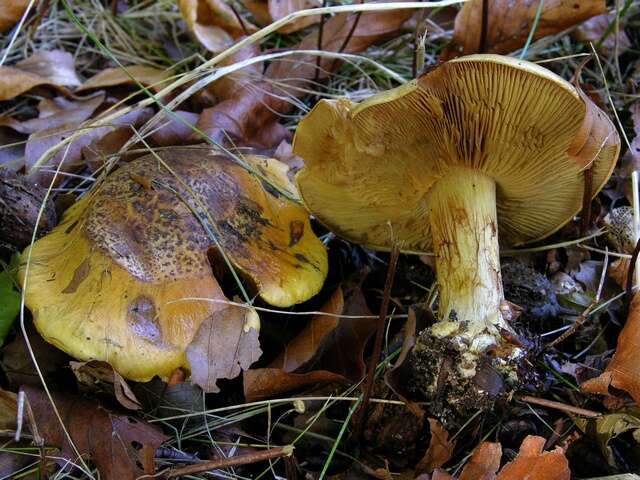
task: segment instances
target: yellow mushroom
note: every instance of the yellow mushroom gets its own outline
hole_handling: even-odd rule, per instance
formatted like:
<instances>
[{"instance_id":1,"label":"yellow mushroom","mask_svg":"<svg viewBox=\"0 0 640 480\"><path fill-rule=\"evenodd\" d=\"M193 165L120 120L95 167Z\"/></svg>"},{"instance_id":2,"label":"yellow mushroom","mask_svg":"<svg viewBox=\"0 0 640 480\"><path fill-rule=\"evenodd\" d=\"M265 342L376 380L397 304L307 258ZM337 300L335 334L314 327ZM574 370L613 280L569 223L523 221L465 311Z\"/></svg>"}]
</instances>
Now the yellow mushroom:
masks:
<instances>
[{"instance_id":1,"label":"yellow mushroom","mask_svg":"<svg viewBox=\"0 0 640 480\"><path fill-rule=\"evenodd\" d=\"M297 127L293 150L306 164L296 177L302 200L319 221L344 238L377 249L388 250L394 240L401 242L403 249L435 252L439 292L439 322L431 328L433 336L451 339L468 361L460 367L466 377L474 375L476 356L499 343L501 328L510 329L501 312L502 292L498 239L505 244L517 245L542 239L560 228L581 210L585 171L591 169L594 196L602 187L612 172L619 150L620 140L610 120L590 100L569 83L548 70L528 62L495 55L471 55L442 64L415 80L357 104L345 99L320 101Z\"/></svg>"},{"instance_id":2,"label":"yellow mushroom","mask_svg":"<svg viewBox=\"0 0 640 480\"><path fill-rule=\"evenodd\" d=\"M306 211L231 160L202 149L168 149L156 153L176 175L171 173L154 155L145 156L121 167L69 209L59 226L24 252L23 259L30 259L25 300L33 315L35 325L45 339L76 358L106 360L125 378L144 381L156 375L165 377L178 367L188 367L185 351L203 321L228 305L191 298L225 299L212 271L209 256L223 262L205 229L207 212L214 224L207 226L239 273L267 303L282 307L305 301L320 290L328 269L326 251L311 229ZM254 170L291 194L296 190L287 180L285 166L273 159L247 157ZM19 273L22 282L27 270L24 264Z\"/></svg>"}]
</instances>

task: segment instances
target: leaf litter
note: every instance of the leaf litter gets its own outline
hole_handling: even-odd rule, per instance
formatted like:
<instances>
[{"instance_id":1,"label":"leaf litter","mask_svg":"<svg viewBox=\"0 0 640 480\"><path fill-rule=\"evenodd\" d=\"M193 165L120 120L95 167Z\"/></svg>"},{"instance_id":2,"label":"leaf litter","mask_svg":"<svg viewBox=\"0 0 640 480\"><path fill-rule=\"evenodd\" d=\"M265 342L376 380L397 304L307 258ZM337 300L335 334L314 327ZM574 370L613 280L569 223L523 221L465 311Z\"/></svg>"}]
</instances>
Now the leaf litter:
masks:
<instances>
[{"instance_id":1,"label":"leaf litter","mask_svg":"<svg viewBox=\"0 0 640 480\"><path fill-rule=\"evenodd\" d=\"M281 474L316 474L330 464L336 474L358 473L385 479L404 469L408 478L569 479L569 465L581 477L588 478L632 470L637 446L634 336L635 300L627 314L621 300L598 303L568 341L546 351L543 344L574 323L596 297L604 256L580 247L576 256L565 240L578 237L575 224L559 231L554 255L534 252L522 254L532 270L559 281L549 283L560 301L553 314L535 321L525 314L516 320L519 330L536 336L536 373L522 387L543 403L499 405L499 411L474 415L452 429L423 414L430 407L405 389L411 378L411 333L402 334L402 321L389 322L367 427L389 443L416 442L424 449L404 449L406 458L385 457L378 441L370 441L357 451L344 420L360 392L352 387L363 379L382 285L377 275L387 257L341 242L315 223L330 251L330 279L320 296L286 313L229 305L202 324L186 354L192 371L178 369L164 382L128 382L108 364L73 362L44 342L34 348L75 446L107 478L133 478L189 459L194 464L221 456L215 441L229 442L225 454L238 454L232 445L242 445L243 456L273 445L300 442L291 459L273 462ZM241 5L199 0L154 4L113 2L116 14L94 30L113 57L86 49L78 36L78 51L72 43L49 42L52 24L66 21L70 35L79 35L78 27L64 15L73 10L85 22L84 1L64 9L31 13L17 39L33 34L33 51L13 49L0 73L0 96L5 102L0 119L1 138L27 139L25 152L6 143L13 171L31 170L29 185L36 181L46 188L59 165L62 173L52 191L54 199L67 189L81 196L91 193L118 159L127 163L147 150L201 141L192 125L242 158L247 152L280 156L299 166L286 147L297 118L320 97L350 95L357 99L397 81L376 67L383 65L408 77L422 53L427 67L448 56L481 51L482 0L440 12L415 15L410 9L370 12L300 17L265 39L261 48L255 43L227 58L223 65L234 65L266 52L321 50L339 55L295 54L236 70L178 106L177 118L163 111L163 119L140 139L138 132L160 107L152 102L141 108L139 82L157 94L177 76L200 64L206 51L220 52L263 26L301 9L321 6L313 2L245 1ZM576 42L594 42L608 60L617 52L625 75L634 69L637 38L630 31L638 23L633 6L619 23L603 1L573 2L546 0L538 13L539 2L490 2L485 52L516 52L532 37L530 55L544 62L563 55L569 59L546 64L568 79L578 67L573 56L590 51ZM401 282L418 288L394 287L392 302L400 319L406 317L412 304L438 305L430 279L412 275L430 268L409 258L402 265ZM23 339L10 332L0 360L6 376L0 385L18 392L19 385L40 384ZM40 436L77 462L44 393L25 386ZM26 7L16 3L8 10L0 1L0 29L11 29ZM591 228L595 228L615 205L601 195L594 201ZM584 447L604 461L585 475L576 452ZM42 198L23 195L30 217L25 231L32 233ZM614 103L624 122L633 121L636 104L626 105L613 89ZM597 145L574 145L575 158L586 164ZM593 67L582 74L595 89L603 85L598 71ZM601 297L616 299L620 288L606 278ZM228 298L242 292L223 272L222 285ZM119 109L129 112L96 129L92 124ZM370 67L344 55L362 52L378 61ZM260 463L233 467L242 474L260 473ZM580 418L581 406L605 413L593 419ZM547 51L545 41L572 29L574 38L562 37ZM345 281L351 272L361 272L364 265L375 274L359 273L359 282ZM587 246L605 251L604 237L598 235ZM142 188L158 188L141 175L133 180ZM291 314L305 310L321 311L303 320ZM414 424L403 431L387 427L409 420ZM427 29L425 49L419 47L419 29ZM154 408L139 391L153 391ZM1 453L2 468L17 455ZM16 398L8 391L1 399L11 406ZM223 334L213 326L222 321L230 328ZM54 224L55 216L38 227L44 231ZM619 68L612 62L604 64L607 74ZM119 408L130 408L130 416L113 413ZM260 311L261 329L250 317ZM575 285L568 297L565 288L569 279ZM620 267L622 280L628 271L628 261ZM41 467L53 472L53 463L42 461ZM163 426L164 435L144 421ZM109 404L109 410L98 406L97 398ZM5 424L12 430L13 409ZM169 101L179 90L157 101ZM579 393L581 388L604 396ZM29 339L40 338L32 328ZM80 390L82 397L67 394Z\"/></svg>"}]
</instances>

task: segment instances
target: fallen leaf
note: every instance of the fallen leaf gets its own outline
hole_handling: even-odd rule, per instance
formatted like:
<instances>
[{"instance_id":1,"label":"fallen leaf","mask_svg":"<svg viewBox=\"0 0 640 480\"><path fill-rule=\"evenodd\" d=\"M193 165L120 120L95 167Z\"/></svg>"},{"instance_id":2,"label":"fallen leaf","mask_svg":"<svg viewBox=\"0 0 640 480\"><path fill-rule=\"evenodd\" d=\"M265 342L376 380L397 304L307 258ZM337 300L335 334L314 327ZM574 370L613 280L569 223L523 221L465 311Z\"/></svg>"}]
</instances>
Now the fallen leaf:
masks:
<instances>
[{"instance_id":1,"label":"fallen leaf","mask_svg":"<svg viewBox=\"0 0 640 480\"><path fill-rule=\"evenodd\" d=\"M17 396L15 393L0 389L0 430L8 430L15 429L17 421Z\"/></svg>"},{"instance_id":2,"label":"fallen leaf","mask_svg":"<svg viewBox=\"0 0 640 480\"><path fill-rule=\"evenodd\" d=\"M562 448L558 447L552 451L544 452L545 438L529 435L524 439L517 455L515 459L504 466L497 475L496 480L569 480L571 475L566 457ZM470 479L476 479L479 477L467 477Z\"/></svg>"},{"instance_id":3,"label":"fallen leaf","mask_svg":"<svg viewBox=\"0 0 640 480\"><path fill-rule=\"evenodd\" d=\"M189 143L189 139L193 132L192 128L197 122L198 114L190 112L177 110L173 113L181 119L180 121L172 116L167 116L154 131L150 134L150 138L156 146L162 146L183 145Z\"/></svg>"},{"instance_id":4,"label":"fallen leaf","mask_svg":"<svg viewBox=\"0 0 640 480\"><path fill-rule=\"evenodd\" d=\"M237 94L238 90L248 84L261 80L263 69L263 63L252 63L244 67L226 75L218 79L206 88L206 92L216 96L215 101L220 102L231 98ZM220 67L228 66L238 64L260 55L261 51L259 44L254 43L240 49L220 62Z\"/></svg>"},{"instance_id":5,"label":"fallen leaf","mask_svg":"<svg viewBox=\"0 0 640 480\"><path fill-rule=\"evenodd\" d=\"M155 91L161 90L166 84L170 75L168 71L142 65L128 65L123 68L119 67L108 68L98 73L83 83L76 91L77 92L93 89L104 88L125 85L133 85L137 86L138 82L147 87L151 87Z\"/></svg>"},{"instance_id":6,"label":"fallen leaf","mask_svg":"<svg viewBox=\"0 0 640 480\"><path fill-rule=\"evenodd\" d=\"M85 157L88 161L94 156L104 156L118 150L122 143L123 137L130 138L134 133L133 128L138 127L151 117L153 109L147 108L134 110L111 121L108 126L92 127L93 119L85 123L72 122L36 132L29 137L25 151L25 164L28 174L28 178L37 184L47 187L53 178L55 170L62 161L61 172L72 172L85 165L82 154L88 149L89 153ZM40 169L33 168L43 155L69 137L76 135L80 131L85 133L78 135L75 139L60 149L44 163ZM114 138L107 135L117 131L115 144L109 145Z\"/></svg>"},{"instance_id":7,"label":"fallen leaf","mask_svg":"<svg viewBox=\"0 0 640 480\"><path fill-rule=\"evenodd\" d=\"M572 35L575 40L586 43L591 42L598 45L603 35L609 26L615 23L616 15L613 13L610 14L607 13L595 16L585 21L574 31ZM620 27L617 36L615 31L608 35L600 45L599 50L606 55L616 52L619 56L631 47L631 41L624 30L625 26L625 22L622 18L620 21Z\"/></svg>"},{"instance_id":8,"label":"fallen leaf","mask_svg":"<svg viewBox=\"0 0 640 480\"><path fill-rule=\"evenodd\" d=\"M87 362L78 362L74 361L70 362L70 366L79 383L85 385L92 392L98 384L105 386L109 393L113 394L121 405L130 410L137 410L141 408L140 403L131 389L124 379L106 362L96 360L92 360Z\"/></svg>"},{"instance_id":9,"label":"fallen leaf","mask_svg":"<svg viewBox=\"0 0 640 480\"><path fill-rule=\"evenodd\" d=\"M314 79L318 70L320 80L325 78L341 63L329 58L321 58L320 69L316 69L316 56L300 55L292 59L278 60L271 62L265 73L263 80L235 90L233 95L226 100L211 108L204 109L197 123L198 128L215 140L226 143L231 139L236 144L274 148L288 137L288 133L278 122L279 116L288 112L293 104L287 99L302 97L308 89L307 81ZM375 42L400 34L403 23L414 13L410 10L399 10L383 12L364 12L352 33L352 28L358 17L356 14L338 14L327 21L324 26L321 50L332 52L342 50L347 53L360 52ZM318 48L318 30L306 36L298 46L300 50ZM288 79L286 87L274 87L283 79ZM342 48L348 37L348 43Z\"/></svg>"},{"instance_id":10,"label":"fallen leaf","mask_svg":"<svg viewBox=\"0 0 640 480\"><path fill-rule=\"evenodd\" d=\"M231 379L237 377L243 370L247 370L251 364L258 360L262 352L260 346L258 335L260 320L255 310L231 305L220 311L215 312L201 324L192 342L186 349L186 354L191 370L191 381L201 387L204 391L215 393L221 391L216 384L217 379Z\"/></svg>"},{"instance_id":11,"label":"fallen leaf","mask_svg":"<svg viewBox=\"0 0 640 480\"><path fill-rule=\"evenodd\" d=\"M59 50L35 52L32 56L12 66L0 66L0 101L11 99L37 86L46 85L61 87L66 86L78 86L82 83L75 72L74 59L70 53Z\"/></svg>"},{"instance_id":12,"label":"fallen leaf","mask_svg":"<svg viewBox=\"0 0 640 480\"><path fill-rule=\"evenodd\" d=\"M78 124L89 118L104 101L104 92L87 99L76 101L70 101L63 97L56 97L52 99L44 98L38 106L39 116L30 120L18 121L10 117L0 117L0 124L11 128L21 133L30 134L43 130L57 128L66 124Z\"/></svg>"},{"instance_id":13,"label":"fallen leaf","mask_svg":"<svg viewBox=\"0 0 640 480\"><path fill-rule=\"evenodd\" d=\"M5 267L3 264L0 264L0 299L3 299L0 303L0 346L2 345L14 322L20 310L20 294L16 288L16 283L14 279L19 259L19 257L16 253L12 258L10 264ZM4 202L1 197L0 202Z\"/></svg>"},{"instance_id":14,"label":"fallen leaf","mask_svg":"<svg viewBox=\"0 0 640 480\"><path fill-rule=\"evenodd\" d=\"M427 451L415 468L415 474L430 473L437 468L441 467L445 463L451 458L455 444L449 439L449 435L440 422L430 417L428 420L430 428L430 439Z\"/></svg>"},{"instance_id":15,"label":"fallen leaf","mask_svg":"<svg viewBox=\"0 0 640 480\"><path fill-rule=\"evenodd\" d=\"M46 201L38 224L39 213L45 198L46 190L39 187L23 175L15 173L0 166L0 240L17 248L22 249L31 242L35 225L38 225L39 236L43 235L56 225L56 216L54 206L49 197Z\"/></svg>"},{"instance_id":16,"label":"fallen leaf","mask_svg":"<svg viewBox=\"0 0 640 480\"><path fill-rule=\"evenodd\" d=\"M359 319L337 318L326 315L315 315L306 328L285 347L285 351L266 368L246 370L243 375L244 393L247 401L251 401L266 398L319 383L339 382L343 383L359 381L365 373L364 350L368 339L375 330L377 322L372 318ZM371 315L359 286L351 285L344 294L341 288L337 289L322 308L322 312L347 315Z\"/></svg>"},{"instance_id":17,"label":"fallen leaf","mask_svg":"<svg viewBox=\"0 0 640 480\"><path fill-rule=\"evenodd\" d=\"M221 0L177 0L178 7L189 28L194 34L197 39L204 47L213 52L219 52L225 49L232 43L234 38L257 31L256 26L245 20L240 21L231 7Z\"/></svg>"},{"instance_id":18,"label":"fallen leaf","mask_svg":"<svg viewBox=\"0 0 640 480\"><path fill-rule=\"evenodd\" d=\"M268 10L272 21L276 21L292 13L303 10L320 7L322 6L322 2L318 0L268 0ZM312 16L301 17L289 23L278 30L280 33L287 34L301 30L320 21L320 15Z\"/></svg>"},{"instance_id":19,"label":"fallen leaf","mask_svg":"<svg viewBox=\"0 0 640 480\"><path fill-rule=\"evenodd\" d=\"M529 35L539 4L539 0L489 0L488 25L486 38L485 53L507 54L522 47ZM592 17L606 12L606 0L545 0L534 36L534 40L561 32ZM479 52L482 20L483 0L471 0L463 5L455 20L453 43L459 49L458 53L465 55Z\"/></svg>"},{"instance_id":20,"label":"fallen leaf","mask_svg":"<svg viewBox=\"0 0 640 480\"><path fill-rule=\"evenodd\" d=\"M593 438L597 444L609 465L615 468L619 468L616 461L618 456L614 452L611 443L615 438L628 432L630 438L636 444L636 448L630 448L629 455L635 450L637 452L640 445L640 411L636 408L600 416L600 417L588 419L577 417L574 420L578 428Z\"/></svg>"},{"instance_id":21,"label":"fallen leaf","mask_svg":"<svg viewBox=\"0 0 640 480\"><path fill-rule=\"evenodd\" d=\"M470 459L464 467L457 480L570 480L571 474L563 449L559 447L552 451L544 451L545 438L529 435L523 440L517 456L513 461L508 463L496 474L500 465L502 449L499 443L483 442L474 450ZM431 480L456 480L452 476L440 470L435 470Z\"/></svg>"},{"instance_id":22,"label":"fallen leaf","mask_svg":"<svg viewBox=\"0 0 640 480\"><path fill-rule=\"evenodd\" d=\"M53 394L53 399L72 441L80 454L89 456L104 479L132 480L144 474L151 475L155 473L154 456L155 450L167 439L158 428L131 416L113 413L99 406L96 402L67 394ZM77 462L77 456L70 444L53 409L47 394L33 387L22 387L30 404L39 433L46 443L61 448L61 457Z\"/></svg>"},{"instance_id":23,"label":"fallen leaf","mask_svg":"<svg viewBox=\"0 0 640 480\"><path fill-rule=\"evenodd\" d=\"M280 369L286 372L293 372L302 367L318 353L322 344L327 338L336 328L341 320L335 316L341 314L344 308L344 300L342 288L338 287L334 292L329 299L323 306L321 310L334 315L315 315L299 335L298 335L287 345L282 353L270 364L270 368Z\"/></svg>"},{"instance_id":24,"label":"fallen leaf","mask_svg":"<svg viewBox=\"0 0 640 480\"><path fill-rule=\"evenodd\" d=\"M582 391L590 393L611 394L610 387L626 391L635 400L636 404L640 404L640 349L636 346L640 345L640 295L635 294L631 302L626 322L618 338L616 349L610 362L602 374L581 384Z\"/></svg>"},{"instance_id":25,"label":"fallen leaf","mask_svg":"<svg viewBox=\"0 0 640 480\"><path fill-rule=\"evenodd\" d=\"M29 0L0 0L0 33L5 32L21 19L29 3Z\"/></svg>"}]
</instances>

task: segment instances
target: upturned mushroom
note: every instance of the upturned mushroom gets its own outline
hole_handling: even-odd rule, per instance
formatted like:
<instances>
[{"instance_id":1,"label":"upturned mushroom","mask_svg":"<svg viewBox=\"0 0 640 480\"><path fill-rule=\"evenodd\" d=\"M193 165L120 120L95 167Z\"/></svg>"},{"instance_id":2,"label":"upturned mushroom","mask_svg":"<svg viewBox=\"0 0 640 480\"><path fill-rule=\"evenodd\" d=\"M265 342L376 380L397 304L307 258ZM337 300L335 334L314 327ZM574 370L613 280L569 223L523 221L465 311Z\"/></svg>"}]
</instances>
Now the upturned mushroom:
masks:
<instances>
[{"instance_id":1,"label":"upturned mushroom","mask_svg":"<svg viewBox=\"0 0 640 480\"><path fill-rule=\"evenodd\" d=\"M45 339L76 358L107 360L120 374L129 379L145 381L156 375L167 378L176 368L189 366L185 351L206 319L229 306L212 270L210 260L219 265L225 265L212 235L236 270L267 303L282 307L305 301L320 290L328 269L326 250L311 230L306 210L279 193L230 159L215 155L206 149L163 149L120 167L99 186L81 199L66 212L60 225L24 252L23 260L30 259L25 300L38 330ZM247 156L247 160L260 175L294 196L295 189L286 178L286 166L273 159ZM19 281L24 281L27 268L22 265ZM255 317L247 328L255 327Z\"/></svg>"},{"instance_id":2,"label":"upturned mushroom","mask_svg":"<svg viewBox=\"0 0 640 480\"><path fill-rule=\"evenodd\" d=\"M304 203L318 220L340 236L375 249L388 250L395 240L406 250L434 251L439 291L438 322L431 327L432 336L449 341L462 353L458 371L468 379L475 374L478 356L502 344L501 330L510 331L501 309L503 300L498 243L516 246L542 239L558 230L581 210L586 172L592 177L591 196L600 191L612 172L619 152L619 137L609 118L582 92L552 72L533 63L496 55L471 55L441 64L417 79L395 89L381 93L359 104L344 99L320 101L300 123L294 139L294 152L303 158L305 165L296 178Z\"/></svg>"}]
</instances>

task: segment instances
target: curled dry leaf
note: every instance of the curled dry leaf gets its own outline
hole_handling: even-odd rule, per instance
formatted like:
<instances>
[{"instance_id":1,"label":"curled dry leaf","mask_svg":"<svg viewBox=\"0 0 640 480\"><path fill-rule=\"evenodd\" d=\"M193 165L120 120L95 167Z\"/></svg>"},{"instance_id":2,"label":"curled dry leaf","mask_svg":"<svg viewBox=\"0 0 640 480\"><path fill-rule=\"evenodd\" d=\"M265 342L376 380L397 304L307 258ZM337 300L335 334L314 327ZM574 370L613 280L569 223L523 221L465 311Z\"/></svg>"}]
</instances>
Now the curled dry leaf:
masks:
<instances>
[{"instance_id":1,"label":"curled dry leaf","mask_svg":"<svg viewBox=\"0 0 640 480\"><path fill-rule=\"evenodd\" d=\"M115 153L124 142L134 134L134 128L138 127L152 116L152 108L143 108L131 111L113 120L106 126L92 126L94 119L84 122L70 122L35 132L28 139L25 150L25 165L29 179L40 185L48 187L54 176L57 167L62 163L60 170L64 172L73 172L84 166L86 162L98 156L102 161L107 154ZM75 139L58 149L40 168L35 167L43 156L59 146L62 141L71 137Z\"/></svg>"},{"instance_id":2,"label":"curled dry leaf","mask_svg":"<svg viewBox=\"0 0 640 480\"><path fill-rule=\"evenodd\" d=\"M489 8L485 53L505 54L521 48L525 43L528 36L539 5L539 0L490 0L488 4ZM542 11L534 36L537 39L560 32L584 21L589 18L606 12L606 0L545 0ZM463 5L456 18L453 42L462 55L477 53L480 49L483 0L471 0Z\"/></svg>"},{"instance_id":3,"label":"curled dry leaf","mask_svg":"<svg viewBox=\"0 0 640 480\"><path fill-rule=\"evenodd\" d=\"M537 436L527 436L523 441L517 456L512 462L508 463L496 474L500 465L500 461L502 450L500 444L496 443L484 442L475 449L470 460L465 466L457 480L569 480L571 475L563 449L559 447L552 451L544 452L545 439ZM454 478L444 472L436 470L431 480L454 480Z\"/></svg>"},{"instance_id":4,"label":"curled dry leaf","mask_svg":"<svg viewBox=\"0 0 640 480\"><path fill-rule=\"evenodd\" d=\"M17 395L14 393L0 389L0 430L10 430L16 428L17 416Z\"/></svg>"},{"instance_id":5,"label":"curled dry leaf","mask_svg":"<svg viewBox=\"0 0 640 480\"><path fill-rule=\"evenodd\" d=\"M0 33L4 32L11 28L14 24L18 22L23 15L29 3L29 0L0 0Z\"/></svg>"},{"instance_id":6,"label":"curled dry leaf","mask_svg":"<svg viewBox=\"0 0 640 480\"><path fill-rule=\"evenodd\" d=\"M147 87L151 87L158 92L165 86L170 75L168 71L142 65L128 65L123 68L120 67L108 68L98 73L86 81L76 90L77 92L92 89L104 88L125 85L137 85L139 83Z\"/></svg>"},{"instance_id":7,"label":"curled dry leaf","mask_svg":"<svg viewBox=\"0 0 640 480\"><path fill-rule=\"evenodd\" d=\"M40 51L13 66L0 66L0 101L11 99L37 86L46 85L59 87L68 86L78 86L82 83L75 72L74 59L70 53L59 50Z\"/></svg>"},{"instance_id":8,"label":"curled dry leaf","mask_svg":"<svg viewBox=\"0 0 640 480\"><path fill-rule=\"evenodd\" d=\"M131 389L124 379L108 363L101 361L94 360L86 362L70 362L70 366L79 383L83 385L92 391L98 388L106 388L107 391L115 396L119 403L124 407L131 410L137 410L141 408L140 403Z\"/></svg>"},{"instance_id":9,"label":"curled dry leaf","mask_svg":"<svg viewBox=\"0 0 640 480\"><path fill-rule=\"evenodd\" d=\"M65 125L77 125L89 118L104 101L104 93L100 93L87 99L76 101L70 101L63 97L56 97L52 99L45 98L38 104L39 116L30 120L22 121L15 120L11 117L0 117L0 124L11 128L18 132L26 134L32 134L44 130L53 129Z\"/></svg>"},{"instance_id":10,"label":"curled dry leaf","mask_svg":"<svg viewBox=\"0 0 640 480\"><path fill-rule=\"evenodd\" d=\"M265 25L278 20L294 12L318 7L322 6L322 2L318 0L242 0L243 5L251 12L254 17L260 24ZM305 28L320 21L320 15L299 18L279 29L279 32L285 34L292 33Z\"/></svg>"},{"instance_id":11,"label":"curled dry leaf","mask_svg":"<svg viewBox=\"0 0 640 480\"><path fill-rule=\"evenodd\" d=\"M245 19L240 20L231 7L222 0L177 0L178 7L188 26L198 40L204 47L213 52L219 52L229 46L234 39L242 35L255 32L257 28Z\"/></svg>"},{"instance_id":12,"label":"curled dry leaf","mask_svg":"<svg viewBox=\"0 0 640 480\"><path fill-rule=\"evenodd\" d=\"M635 294L630 305L627 320L619 336L615 352L610 362L602 374L581 384L581 388L584 392L604 394L612 394L610 387L616 388L627 392L635 400L636 404L640 404L640 350L638 346L640 342L640 296Z\"/></svg>"},{"instance_id":13,"label":"curled dry leaf","mask_svg":"<svg viewBox=\"0 0 640 480\"><path fill-rule=\"evenodd\" d=\"M440 422L433 418L429 418L430 434L430 439L428 448L425 454L416 467L415 472L418 475L424 473L430 473L445 464L452 456L455 443L449 439L449 435Z\"/></svg>"},{"instance_id":14,"label":"curled dry leaf","mask_svg":"<svg viewBox=\"0 0 640 480\"><path fill-rule=\"evenodd\" d=\"M201 324L192 342L187 346L186 355L190 365L192 383L199 385L206 392L220 392L215 382L219 379L231 379L236 377L244 370L260 358L261 352L258 335L260 322L257 312L253 309L247 309L236 306L230 306L213 314Z\"/></svg>"},{"instance_id":15,"label":"curled dry leaf","mask_svg":"<svg viewBox=\"0 0 640 480\"><path fill-rule=\"evenodd\" d=\"M317 293L321 287L328 268L326 251L311 229L306 210L273 189L264 189L263 182L229 158L214 155L209 149L172 148L137 159L119 168L100 185L67 210L60 225L33 246L29 283L25 297L37 328L45 339L80 360L97 359L107 361L125 378L146 382L156 374L167 379L176 368L190 368L185 351L203 322L227 308L227 301L211 270L210 256L218 270L226 267L213 240L213 236L236 269L266 302L284 307L304 301ZM261 157L246 157L246 162L274 183L286 181L285 166L274 160ZM291 224L301 225L301 236L291 243ZM242 365L255 354L242 352L236 355ZM250 338L239 345L252 350L257 344ZM216 359L217 351L209 348L209 365ZM225 369L227 358L219 360L219 371ZM235 328L244 328L244 323L234 322Z\"/></svg>"},{"instance_id":16,"label":"curled dry leaf","mask_svg":"<svg viewBox=\"0 0 640 480\"><path fill-rule=\"evenodd\" d=\"M273 61L266 70L264 81L249 85L234 90L232 95L217 105L202 112L197 126L208 135L218 141L226 142L229 135L235 144L246 145L257 145L263 147L277 147L287 136L287 132L278 122L278 116L286 113L294 106L287 98L299 98L305 94L308 81L312 80L316 75L316 56L302 55L280 61ZM362 14L354 31L349 35L358 16L354 14L338 14L327 21L324 26L321 50L332 52L340 51L346 39L350 38L343 51L347 53L360 52L373 43L402 33L401 26L414 13L410 10L394 10L383 12L366 12ZM320 64L319 79L324 79L339 63L330 58L322 58ZM318 45L318 31L306 36L299 45L299 49L316 49ZM275 83L281 83L283 79L287 79L287 87L276 87Z\"/></svg>"},{"instance_id":17,"label":"curled dry leaf","mask_svg":"<svg viewBox=\"0 0 640 480\"><path fill-rule=\"evenodd\" d=\"M610 24L615 23L616 15L604 13L591 18L582 23L573 33L573 38L581 42L592 42L597 45ZM614 52L618 54L622 54L631 47L631 42L624 29L624 22L621 20L618 33L612 32L602 43L599 48L605 55L609 55Z\"/></svg>"},{"instance_id":18,"label":"curled dry leaf","mask_svg":"<svg viewBox=\"0 0 640 480\"><path fill-rule=\"evenodd\" d=\"M358 381L364 374L365 368L363 357L366 342L376 327L376 319L361 319L339 318L334 315L371 315L361 290L355 286L350 286L344 295L342 288L337 289L325 304L321 310L333 315L316 315L299 335L288 344L283 353L266 368L246 370L243 376L245 399L252 401L299 389L319 383Z\"/></svg>"},{"instance_id":19,"label":"curled dry leaf","mask_svg":"<svg viewBox=\"0 0 640 480\"><path fill-rule=\"evenodd\" d=\"M198 118L198 114L185 111L176 111L173 113L181 119L179 120L171 116L167 116L154 131L150 133L150 138L155 145L160 146L184 145L189 143L189 139L193 133L191 126L195 126Z\"/></svg>"},{"instance_id":20,"label":"curled dry leaf","mask_svg":"<svg viewBox=\"0 0 640 480\"><path fill-rule=\"evenodd\" d=\"M101 478L112 479L132 480L144 474L150 475L155 473L154 457L156 449L166 440L160 429L130 416L113 413L103 408L93 401L66 394L53 394L53 399L68 432L75 446L81 455L88 455L100 473ZM61 457L77 463L77 457L66 436L46 394L40 390L30 387L22 387L32 409L39 434L47 444L61 448ZM61 460L61 463L68 468L70 463Z\"/></svg>"}]
</instances>

